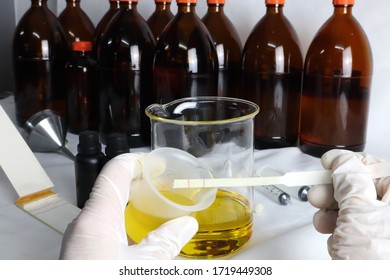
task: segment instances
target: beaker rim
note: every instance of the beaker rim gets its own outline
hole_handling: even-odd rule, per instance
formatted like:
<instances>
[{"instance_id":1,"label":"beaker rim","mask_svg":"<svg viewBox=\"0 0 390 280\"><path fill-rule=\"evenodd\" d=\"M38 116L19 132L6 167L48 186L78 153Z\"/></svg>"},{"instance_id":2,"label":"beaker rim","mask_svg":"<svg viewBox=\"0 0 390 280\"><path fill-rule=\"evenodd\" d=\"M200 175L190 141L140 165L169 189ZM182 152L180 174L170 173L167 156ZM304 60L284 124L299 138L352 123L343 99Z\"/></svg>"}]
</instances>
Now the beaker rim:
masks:
<instances>
[{"instance_id":1,"label":"beaker rim","mask_svg":"<svg viewBox=\"0 0 390 280\"><path fill-rule=\"evenodd\" d=\"M151 119L157 121L181 125L214 125L230 123L238 122L254 118L258 114L260 110L258 105L250 101L243 99L230 97L212 96L198 96L196 97L190 97L182 98L169 102L165 104L152 104L148 106L145 110L145 114ZM237 117L230 118L218 120L199 120L193 121L183 120L171 119L156 115L151 112L151 109L157 106L164 109L175 105L180 103L191 102L209 102L212 101L222 101L234 103L246 104L248 107L248 113L244 115Z\"/></svg>"}]
</instances>

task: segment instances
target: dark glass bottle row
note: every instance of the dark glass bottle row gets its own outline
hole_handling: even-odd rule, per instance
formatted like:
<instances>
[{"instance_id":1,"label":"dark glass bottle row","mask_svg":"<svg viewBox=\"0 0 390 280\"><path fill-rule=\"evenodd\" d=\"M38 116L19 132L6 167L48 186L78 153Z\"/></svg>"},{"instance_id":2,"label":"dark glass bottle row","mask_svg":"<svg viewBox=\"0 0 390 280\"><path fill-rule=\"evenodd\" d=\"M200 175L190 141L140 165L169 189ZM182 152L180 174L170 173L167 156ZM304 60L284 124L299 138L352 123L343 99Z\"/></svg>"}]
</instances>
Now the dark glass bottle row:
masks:
<instances>
[{"instance_id":1,"label":"dark glass bottle row","mask_svg":"<svg viewBox=\"0 0 390 280\"><path fill-rule=\"evenodd\" d=\"M84 26L82 31L63 32L55 17L46 7L46 0L32 0L32 7L21 20L16 32L14 44L16 113L19 125L40 108L52 108L67 116L72 123L71 115L84 110L98 119L92 127L80 122L72 132L77 133L83 129L95 129L98 122L102 144L106 142L107 135L114 132L125 133L131 147L150 145L150 123L143 111L151 103L166 103L186 96L214 95L236 97L253 101L260 106L260 112L255 120L255 147L260 149L296 146L298 142L304 152L317 156L332 148L339 147L358 151L364 149L372 71L372 60L370 47L364 32L352 14L353 0L333 0L334 13L318 32L303 62L297 34L283 12L285 0L266 0L266 13L255 25L243 47L235 28L224 12L225 0L208 0L208 11L202 19L196 13L196 0L177 0L178 10L175 16L170 11L171 1L156 0L156 10L147 21L137 12L137 0L119 1L110 1L110 8L91 35L88 16L80 9L79 0L67 1L67 9L79 18L77 26ZM88 60L96 59L96 73L82 81L74 76L65 81L63 73L67 62L69 70L69 53L62 41L67 35L69 40L93 42L94 48L88 51ZM69 88L77 79L79 92L83 90L90 92L77 101L95 99L86 105L98 106L99 114L91 113L69 99ZM58 17L63 19L63 27L71 17L64 12ZM47 21L45 27L39 24L43 18ZM40 34L40 39L34 38L33 32ZM93 84L83 87L82 83ZM73 87L73 93L78 91Z\"/></svg>"}]
</instances>

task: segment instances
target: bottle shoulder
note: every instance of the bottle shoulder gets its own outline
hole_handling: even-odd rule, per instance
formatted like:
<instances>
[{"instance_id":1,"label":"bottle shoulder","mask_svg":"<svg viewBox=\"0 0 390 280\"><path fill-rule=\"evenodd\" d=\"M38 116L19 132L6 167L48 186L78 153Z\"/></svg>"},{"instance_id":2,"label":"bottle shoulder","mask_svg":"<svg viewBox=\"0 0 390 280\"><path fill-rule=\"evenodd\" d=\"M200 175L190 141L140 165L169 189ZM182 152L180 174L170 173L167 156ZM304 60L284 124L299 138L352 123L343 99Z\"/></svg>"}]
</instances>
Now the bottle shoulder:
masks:
<instances>
[{"instance_id":1,"label":"bottle shoulder","mask_svg":"<svg viewBox=\"0 0 390 280\"><path fill-rule=\"evenodd\" d=\"M174 14L170 11L154 11L147 20L148 25L153 24L166 24L171 20L174 18Z\"/></svg>"},{"instance_id":2,"label":"bottle shoulder","mask_svg":"<svg viewBox=\"0 0 390 280\"><path fill-rule=\"evenodd\" d=\"M359 22L355 18L351 16L347 17L338 17L332 16L323 24L317 32L312 41L311 45L317 46L321 46L321 49L326 48L345 47L351 46L366 47L370 48L370 44L367 37L365 32Z\"/></svg>"},{"instance_id":3,"label":"bottle shoulder","mask_svg":"<svg viewBox=\"0 0 390 280\"><path fill-rule=\"evenodd\" d=\"M26 12L19 22L15 29L13 39L13 53L14 57L21 58L42 59L40 58L47 57L60 56L67 57L70 49L66 39L64 31L61 24L52 12L42 9L31 9Z\"/></svg>"},{"instance_id":4,"label":"bottle shoulder","mask_svg":"<svg viewBox=\"0 0 390 280\"><path fill-rule=\"evenodd\" d=\"M277 64L283 63L286 73L294 69L294 71L303 69L303 57L299 40L296 31L286 17L273 15L271 16L267 15L260 19L259 21L252 30L243 48L242 61L242 68L249 71L273 71L277 68Z\"/></svg>"},{"instance_id":5,"label":"bottle shoulder","mask_svg":"<svg viewBox=\"0 0 390 280\"><path fill-rule=\"evenodd\" d=\"M308 49L305 64L306 71L322 71L319 69L332 69L338 73L343 73L346 66L346 60L356 73L358 72L368 76L372 73L373 65L372 53L370 43L365 32L359 22L352 16L332 16L322 25L314 37Z\"/></svg>"},{"instance_id":6,"label":"bottle shoulder","mask_svg":"<svg viewBox=\"0 0 390 280\"><path fill-rule=\"evenodd\" d=\"M27 33L30 34L38 38L43 36L45 40L46 39L51 36L52 36L55 31L62 28L61 24L57 18L50 10L46 9L40 9L34 8L36 9L29 9L22 17L19 21L15 29L15 33L14 34L16 38L20 35L23 35Z\"/></svg>"},{"instance_id":7,"label":"bottle shoulder","mask_svg":"<svg viewBox=\"0 0 390 280\"><path fill-rule=\"evenodd\" d=\"M96 26L94 34L93 42L96 47L102 37L107 27L110 22L115 16L119 11L120 10L113 9L109 9L103 16L100 20Z\"/></svg>"},{"instance_id":8,"label":"bottle shoulder","mask_svg":"<svg viewBox=\"0 0 390 280\"><path fill-rule=\"evenodd\" d=\"M177 47L185 50L193 48L205 47L209 48L209 44L213 45L212 39L210 34L207 28L201 20L196 14L191 14L187 14L177 15L169 22L164 31L161 35L160 39L157 45L157 50L172 47Z\"/></svg>"},{"instance_id":9,"label":"bottle shoulder","mask_svg":"<svg viewBox=\"0 0 390 280\"><path fill-rule=\"evenodd\" d=\"M172 67L186 68L188 72L197 73L209 73L210 69L216 70L218 66L218 59L215 46L211 36L207 28L198 16L194 15L185 14L181 16L175 16L166 27L160 37L157 43L154 55L153 66Z\"/></svg>"},{"instance_id":10,"label":"bottle shoulder","mask_svg":"<svg viewBox=\"0 0 390 280\"><path fill-rule=\"evenodd\" d=\"M94 27L94 25L92 21L88 15L81 9L65 9L59 14L58 18L61 23L66 23L68 24L73 22L75 24L84 23L82 24L86 25Z\"/></svg>"},{"instance_id":11,"label":"bottle shoulder","mask_svg":"<svg viewBox=\"0 0 390 280\"><path fill-rule=\"evenodd\" d=\"M64 30L68 37L70 41L81 40L86 40L91 41L95 32L95 27L91 20L88 16L84 11L80 9L76 10L72 9L69 10L65 9L58 18L64 29Z\"/></svg>"},{"instance_id":12,"label":"bottle shoulder","mask_svg":"<svg viewBox=\"0 0 390 280\"><path fill-rule=\"evenodd\" d=\"M246 42L247 48L251 45L263 46L266 47L270 45L300 45L299 40L296 31L290 22L286 17L282 16L270 16L266 15L256 24L250 33Z\"/></svg>"},{"instance_id":13,"label":"bottle shoulder","mask_svg":"<svg viewBox=\"0 0 390 280\"><path fill-rule=\"evenodd\" d=\"M147 23L155 37L156 40L158 40L162 32L171 20L172 20L174 16L170 11L169 13L165 11L163 13L162 11L156 12L156 11L147 19Z\"/></svg>"},{"instance_id":14,"label":"bottle shoulder","mask_svg":"<svg viewBox=\"0 0 390 280\"><path fill-rule=\"evenodd\" d=\"M98 61L100 65L112 65L112 63L121 62L127 62L122 67L128 67L127 63L130 63L133 70L139 70L142 61L142 57L149 59L148 57L152 57L155 49L155 39L153 34L146 22L139 14L130 14L121 12L116 14L114 18L110 22L106 28L100 39L97 47Z\"/></svg>"},{"instance_id":15,"label":"bottle shoulder","mask_svg":"<svg viewBox=\"0 0 390 280\"><path fill-rule=\"evenodd\" d=\"M242 51L242 42L237 30L233 24L227 16L223 14L210 13L205 15L202 19L202 21L205 25L209 31L213 40L216 45L223 44L227 46L240 52Z\"/></svg>"},{"instance_id":16,"label":"bottle shoulder","mask_svg":"<svg viewBox=\"0 0 390 280\"><path fill-rule=\"evenodd\" d=\"M116 13L106 28L104 36L102 37L102 41L106 41L115 42L121 38L128 42L145 41L146 43L153 42L154 44L154 38L152 33L148 25L142 16L137 13L128 13L120 12Z\"/></svg>"}]
</instances>

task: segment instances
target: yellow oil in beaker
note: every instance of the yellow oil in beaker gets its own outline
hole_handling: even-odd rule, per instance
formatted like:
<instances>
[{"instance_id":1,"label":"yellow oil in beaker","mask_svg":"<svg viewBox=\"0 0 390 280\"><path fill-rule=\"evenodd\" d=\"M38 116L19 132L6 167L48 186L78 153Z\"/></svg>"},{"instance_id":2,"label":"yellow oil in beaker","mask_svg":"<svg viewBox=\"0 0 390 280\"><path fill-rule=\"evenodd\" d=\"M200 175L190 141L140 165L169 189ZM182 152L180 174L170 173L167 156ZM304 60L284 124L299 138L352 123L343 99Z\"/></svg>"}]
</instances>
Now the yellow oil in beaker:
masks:
<instances>
[{"instance_id":1,"label":"yellow oil in beaker","mask_svg":"<svg viewBox=\"0 0 390 280\"><path fill-rule=\"evenodd\" d=\"M237 251L247 243L252 233L252 213L250 209L248 201L242 196L230 191L222 190L218 190L216 198L214 202L209 208L192 214L197 220L199 224L199 230L191 240L182 250L181 255L193 258L205 258L222 257ZM134 207L131 202L126 206L125 215L126 231L129 237L138 244L150 231L155 229L167 220L162 218L154 217L141 212ZM194 202L187 198L174 193L167 192L163 195L177 203L191 206Z\"/></svg>"},{"instance_id":2,"label":"yellow oil in beaker","mask_svg":"<svg viewBox=\"0 0 390 280\"><path fill-rule=\"evenodd\" d=\"M169 219L153 216L145 213L137 209L130 200L125 210L125 224L126 230L128 237L132 239L136 243L140 242L149 232L155 229L168 220ZM182 195L173 192L163 191L161 194L170 200L178 204L188 206L195 204L192 200ZM148 203L147 201L144 203Z\"/></svg>"},{"instance_id":3,"label":"yellow oil in beaker","mask_svg":"<svg viewBox=\"0 0 390 280\"><path fill-rule=\"evenodd\" d=\"M234 192L223 190L218 190L216 199L210 207L204 210L193 214L199 223L199 229L197 233L191 240L182 250L181 255L194 258L210 258L226 256L242 248L249 240L252 234L253 227L252 220L252 213L246 199L242 196Z\"/></svg>"}]
</instances>

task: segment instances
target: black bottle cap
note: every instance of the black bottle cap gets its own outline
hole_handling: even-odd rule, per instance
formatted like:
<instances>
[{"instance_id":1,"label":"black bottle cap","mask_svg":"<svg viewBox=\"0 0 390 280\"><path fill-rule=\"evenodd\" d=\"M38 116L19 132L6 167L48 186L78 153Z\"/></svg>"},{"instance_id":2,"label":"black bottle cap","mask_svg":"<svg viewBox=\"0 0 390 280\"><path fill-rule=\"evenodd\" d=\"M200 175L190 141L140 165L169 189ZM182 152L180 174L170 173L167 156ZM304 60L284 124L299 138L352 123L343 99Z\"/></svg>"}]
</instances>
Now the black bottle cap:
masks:
<instances>
[{"instance_id":1,"label":"black bottle cap","mask_svg":"<svg viewBox=\"0 0 390 280\"><path fill-rule=\"evenodd\" d=\"M93 155L97 154L102 151L101 150L101 145L99 141L99 137L97 131L86 130L79 133L79 143L77 147L77 150L79 154L88 155Z\"/></svg>"},{"instance_id":2,"label":"black bottle cap","mask_svg":"<svg viewBox=\"0 0 390 280\"><path fill-rule=\"evenodd\" d=\"M128 144L126 135L121 133L112 133L108 135L107 140L107 145L105 149L105 153L108 158L112 158L120 154L127 153L131 152L130 151Z\"/></svg>"}]
</instances>

